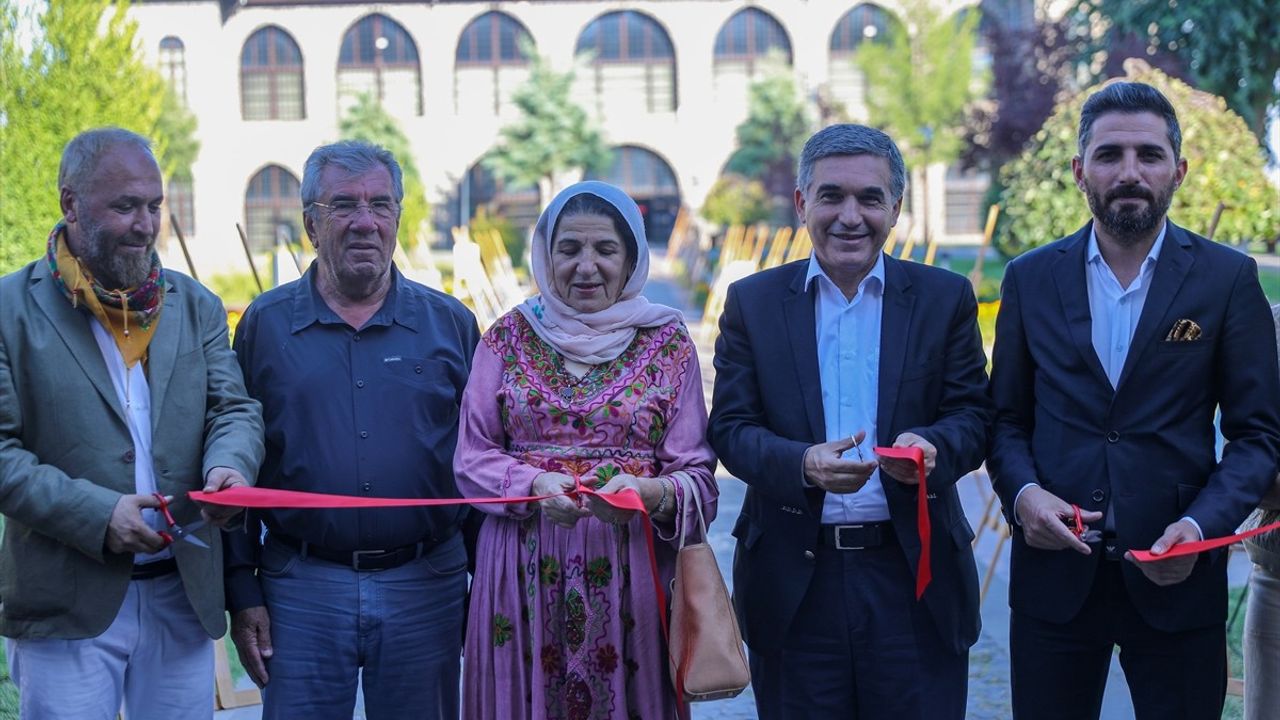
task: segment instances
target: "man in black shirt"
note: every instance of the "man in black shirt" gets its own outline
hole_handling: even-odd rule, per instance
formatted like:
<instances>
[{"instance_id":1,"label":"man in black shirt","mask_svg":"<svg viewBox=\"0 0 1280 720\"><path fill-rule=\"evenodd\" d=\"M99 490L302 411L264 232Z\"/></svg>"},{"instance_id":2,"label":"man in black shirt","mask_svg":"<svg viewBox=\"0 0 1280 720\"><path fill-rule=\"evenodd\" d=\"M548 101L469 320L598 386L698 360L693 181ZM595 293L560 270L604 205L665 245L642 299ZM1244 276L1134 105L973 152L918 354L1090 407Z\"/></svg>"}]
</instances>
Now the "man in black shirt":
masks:
<instances>
[{"instance_id":1,"label":"man in black shirt","mask_svg":"<svg viewBox=\"0 0 1280 720\"><path fill-rule=\"evenodd\" d=\"M250 306L237 329L234 345L250 394L264 405L267 451L258 486L365 497L457 497L452 471L460 400L479 335L475 317L457 300L404 278L392 263L403 193L400 167L388 151L365 143L347 142L316 148L306 163L301 191L306 231L317 249L317 260L300 279L265 293ZM264 718L350 718L361 671L368 718L458 717L459 658L466 587L466 556L459 527L467 506L435 508L277 510L260 513L245 533L229 536L227 570L228 604L233 614L232 635L247 671L264 690Z\"/></svg>"}]
</instances>

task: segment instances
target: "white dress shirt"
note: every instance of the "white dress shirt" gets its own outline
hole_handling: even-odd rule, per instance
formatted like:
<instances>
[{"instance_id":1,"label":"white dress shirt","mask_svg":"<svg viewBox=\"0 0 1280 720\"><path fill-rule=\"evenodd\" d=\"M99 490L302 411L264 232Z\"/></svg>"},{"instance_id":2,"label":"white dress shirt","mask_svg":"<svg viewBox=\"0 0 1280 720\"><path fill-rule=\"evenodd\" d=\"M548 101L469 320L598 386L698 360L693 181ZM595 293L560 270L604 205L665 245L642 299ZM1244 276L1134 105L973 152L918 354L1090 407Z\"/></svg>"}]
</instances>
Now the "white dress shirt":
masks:
<instances>
[{"instance_id":1,"label":"white dress shirt","mask_svg":"<svg viewBox=\"0 0 1280 720\"><path fill-rule=\"evenodd\" d=\"M1145 304L1165 235L1165 226L1161 230L1142 264L1140 271L1127 288L1123 287L1101 254L1095 233L1092 229L1087 250L1086 278L1092 328L1092 342L1093 348L1114 390L1117 386L1130 348L1135 330Z\"/></svg>"},{"instance_id":2,"label":"white dress shirt","mask_svg":"<svg viewBox=\"0 0 1280 720\"><path fill-rule=\"evenodd\" d=\"M884 279L884 263L882 253L871 271L860 283L856 295L849 301L822 269L815 256L811 255L805 282L806 291L815 282L818 290L815 306L817 352L827 442L850 437L861 430L867 432L862 444L843 455L847 458L861 457L869 461L875 459L876 421ZM821 519L823 523L852 523L885 521L890 517L878 468L858 492L847 494L826 493Z\"/></svg>"},{"instance_id":3,"label":"white dress shirt","mask_svg":"<svg viewBox=\"0 0 1280 720\"><path fill-rule=\"evenodd\" d=\"M89 322L126 418L134 448L135 490L137 494L148 495L157 491L152 454L151 412L149 387L143 362L138 362L131 368L126 368L122 355L112 335L96 318L92 318ZM153 509L142 509L143 520L154 529L161 530L165 527L162 515ZM135 565L173 556L171 550L167 547L154 554L136 553L134 559Z\"/></svg>"}]
</instances>

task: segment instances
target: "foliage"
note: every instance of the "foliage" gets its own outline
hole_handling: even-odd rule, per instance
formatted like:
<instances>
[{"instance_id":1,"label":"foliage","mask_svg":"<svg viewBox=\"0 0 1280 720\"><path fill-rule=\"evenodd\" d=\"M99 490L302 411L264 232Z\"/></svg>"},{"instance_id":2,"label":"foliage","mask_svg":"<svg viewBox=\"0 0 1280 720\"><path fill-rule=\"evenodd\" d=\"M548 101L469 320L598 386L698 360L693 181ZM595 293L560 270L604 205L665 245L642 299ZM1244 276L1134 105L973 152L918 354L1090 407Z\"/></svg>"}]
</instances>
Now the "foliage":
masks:
<instances>
[{"instance_id":1,"label":"foliage","mask_svg":"<svg viewBox=\"0 0 1280 720\"><path fill-rule=\"evenodd\" d=\"M1062 89L1070 86L1075 47L1067 20L1039 20L1030 27L1012 27L996 22L986 23L982 29L992 60L990 96L973 104L965 124L966 147L961 160L967 166L999 167L1017 155L1049 116Z\"/></svg>"},{"instance_id":2,"label":"foliage","mask_svg":"<svg viewBox=\"0 0 1280 720\"><path fill-rule=\"evenodd\" d=\"M399 242L404 249L409 250L416 246L419 236L430 213L430 209L425 196L425 189L419 173L409 140L400 128L397 122L371 93L365 93L358 98L356 103L340 121L339 130L343 139L359 140L377 144L390 152L401 166L404 192L400 222Z\"/></svg>"},{"instance_id":3,"label":"foliage","mask_svg":"<svg viewBox=\"0 0 1280 720\"><path fill-rule=\"evenodd\" d=\"M559 73L553 70L544 58L534 58L528 81L513 93L512 102L519 111L519 119L501 129L499 144L482 161L497 176L513 184L538 186L544 201L549 201L556 175L572 170L605 170L613 157L600 131L584 109L571 99L573 72Z\"/></svg>"},{"instance_id":4,"label":"foliage","mask_svg":"<svg viewBox=\"0 0 1280 720\"><path fill-rule=\"evenodd\" d=\"M945 16L927 0L908 0L905 4L904 22L891 24L888 42L866 42L860 44L854 59L866 77L866 102L870 123L891 135L902 150L908 166L920 169L935 163L948 163L956 159L964 148L964 124L966 108L980 95L987 82L985 74L975 75L972 58L977 39L978 11L969 11L956 16Z\"/></svg>"},{"instance_id":5,"label":"foliage","mask_svg":"<svg viewBox=\"0 0 1280 720\"><path fill-rule=\"evenodd\" d=\"M725 169L729 172L752 178L759 178L770 195L789 207L795 186L795 176L798 159L804 143L813 130L813 124L791 68L783 63L771 62L761 79L753 83L749 89L748 116L736 129L737 149Z\"/></svg>"},{"instance_id":6,"label":"foliage","mask_svg":"<svg viewBox=\"0 0 1280 720\"><path fill-rule=\"evenodd\" d=\"M48 0L40 5L14 0L0 0L0 62L0 223L0 273L11 271L41 255L48 232L60 216L56 179L63 146L79 132L98 126L117 125L150 137L162 167L175 166L168 154L173 132L160 122L167 89L161 74L144 63L136 40L137 24L127 18L127 3L108 0Z\"/></svg>"},{"instance_id":7,"label":"foliage","mask_svg":"<svg viewBox=\"0 0 1280 720\"><path fill-rule=\"evenodd\" d=\"M197 120L184 103L170 87L166 87L164 98L156 128L157 135L167 138L166 150L160 161L164 178L190 182L192 178L192 167L199 154L200 144L196 138Z\"/></svg>"},{"instance_id":8,"label":"foliage","mask_svg":"<svg viewBox=\"0 0 1280 720\"><path fill-rule=\"evenodd\" d=\"M1189 165L1188 176L1174 198L1169 217L1192 230L1205 233L1219 200L1228 206L1217 227L1215 240L1230 242L1274 236L1280 228L1280 207L1276 202L1276 190L1264 177L1264 152L1241 118L1227 108L1223 99L1200 92L1139 61L1129 61L1127 80L1149 83L1163 92L1177 109L1183 134L1182 152ZM1077 150L1077 131L1083 98L1101 88L1097 86L1061 103L1021 156L1004 167L1000 178L1006 189L1002 196L1002 218L995 241L1005 255L1016 255L1077 230L1090 217L1086 201L1076 187L1069 162Z\"/></svg>"},{"instance_id":9,"label":"foliage","mask_svg":"<svg viewBox=\"0 0 1280 720\"><path fill-rule=\"evenodd\" d=\"M223 304L229 308L242 308L248 305L259 293L258 286L253 279L252 274L247 272L216 274L204 279L208 288L222 299Z\"/></svg>"},{"instance_id":10,"label":"foliage","mask_svg":"<svg viewBox=\"0 0 1280 720\"><path fill-rule=\"evenodd\" d=\"M1280 59L1280 15L1273 0L1234 0L1230 2L1170 2L1166 0L1077 0L1074 15L1077 22L1088 28L1101 28L1089 49L1102 50L1118 36L1133 35L1146 42L1145 52L1153 54L1160 50L1187 59L1186 70L1196 88L1225 98L1228 105L1243 118L1256 137L1263 138L1268 105L1280 102L1280 89L1276 85Z\"/></svg>"},{"instance_id":11,"label":"foliage","mask_svg":"<svg viewBox=\"0 0 1280 720\"><path fill-rule=\"evenodd\" d=\"M731 173L721 176L710 190L701 211L702 216L710 222L725 227L735 225L748 225L766 221L771 217L771 207L769 195L762 182Z\"/></svg>"},{"instance_id":12,"label":"foliage","mask_svg":"<svg viewBox=\"0 0 1280 720\"><path fill-rule=\"evenodd\" d=\"M523 263L526 242L523 235L512 221L499 213L490 213L482 206L477 208L476 214L470 219L470 231L473 238L481 234L496 230L499 234L514 266L519 268Z\"/></svg>"}]
</instances>

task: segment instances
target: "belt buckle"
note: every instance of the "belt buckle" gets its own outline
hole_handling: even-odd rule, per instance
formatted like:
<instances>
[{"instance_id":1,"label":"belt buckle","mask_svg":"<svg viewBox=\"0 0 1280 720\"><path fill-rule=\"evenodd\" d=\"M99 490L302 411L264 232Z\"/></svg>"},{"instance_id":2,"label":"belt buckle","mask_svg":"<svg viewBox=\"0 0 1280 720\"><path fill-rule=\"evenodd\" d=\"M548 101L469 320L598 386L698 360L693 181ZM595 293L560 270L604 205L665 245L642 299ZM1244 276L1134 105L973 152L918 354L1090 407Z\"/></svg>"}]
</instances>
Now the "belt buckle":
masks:
<instances>
[{"instance_id":1,"label":"belt buckle","mask_svg":"<svg viewBox=\"0 0 1280 720\"><path fill-rule=\"evenodd\" d=\"M372 560L374 556L385 555L387 551L381 550L358 550L352 552L352 569L357 572L362 571L360 560L363 556L369 556ZM373 571L381 568L370 568L369 571Z\"/></svg>"},{"instance_id":2,"label":"belt buckle","mask_svg":"<svg viewBox=\"0 0 1280 720\"><path fill-rule=\"evenodd\" d=\"M842 534L845 529L860 529L865 527L865 525L859 524L852 524L848 525L836 525L834 529L835 548L838 550L859 550L866 549L866 546L856 546L852 545L846 546L842 543Z\"/></svg>"}]
</instances>

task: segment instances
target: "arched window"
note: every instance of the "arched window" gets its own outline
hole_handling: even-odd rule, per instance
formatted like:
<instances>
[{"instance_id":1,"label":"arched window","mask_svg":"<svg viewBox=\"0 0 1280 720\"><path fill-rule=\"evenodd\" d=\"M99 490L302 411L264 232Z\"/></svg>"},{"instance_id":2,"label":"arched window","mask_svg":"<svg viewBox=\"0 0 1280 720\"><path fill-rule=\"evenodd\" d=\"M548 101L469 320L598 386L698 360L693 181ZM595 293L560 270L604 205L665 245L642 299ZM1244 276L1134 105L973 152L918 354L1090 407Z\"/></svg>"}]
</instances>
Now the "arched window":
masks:
<instances>
[{"instance_id":1,"label":"arched window","mask_svg":"<svg viewBox=\"0 0 1280 720\"><path fill-rule=\"evenodd\" d=\"M638 113L667 113L676 110L676 72L673 45L666 31L653 18L639 12L627 10L607 13L592 21L578 37L575 53L579 66L575 81L575 96L578 101L601 114L620 116Z\"/></svg>"},{"instance_id":2,"label":"arched window","mask_svg":"<svg viewBox=\"0 0 1280 720\"><path fill-rule=\"evenodd\" d=\"M455 75L455 109L460 116L472 116L484 113L501 115L509 113L511 93L528 78L531 59L529 53L533 46L532 36L521 23L509 15L496 11L490 11L479 16L466 27L460 36L456 54Z\"/></svg>"},{"instance_id":3,"label":"arched window","mask_svg":"<svg viewBox=\"0 0 1280 720\"><path fill-rule=\"evenodd\" d=\"M166 36L159 42L159 60L161 73L177 96L185 105L187 98L187 81L185 63L185 47L181 39L174 36Z\"/></svg>"},{"instance_id":4,"label":"arched window","mask_svg":"<svg viewBox=\"0 0 1280 720\"><path fill-rule=\"evenodd\" d=\"M246 120L297 120L305 118L303 62L298 45L288 33L276 26L267 26L256 31L244 43L241 58L241 93L242 117Z\"/></svg>"},{"instance_id":5,"label":"arched window","mask_svg":"<svg viewBox=\"0 0 1280 720\"><path fill-rule=\"evenodd\" d=\"M301 242L304 234L299 181L291 172L277 165L268 165L257 172L249 181L245 196L245 207L246 233L251 249L256 252L269 250L281 243Z\"/></svg>"},{"instance_id":6,"label":"arched window","mask_svg":"<svg viewBox=\"0 0 1280 720\"><path fill-rule=\"evenodd\" d=\"M422 114L421 87L419 56L415 42L400 24L382 14L371 14L356 22L344 35L340 50L337 74L339 115L344 115L363 94L372 94L392 116L403 117Z\"/></svg>"},{"instance_id":7,"label":"arched window","mask_svg":"<svg viewBox=\"0 0 1280 720\"><path fill-rule=\"evenodd\" d=\"M163 223L168 229L170 238L177 238L172 224L171 217L176 219L180 231L184 239L189 240L196 234L193 195L193 184L190 178L173 177L168 181L164 201L164 212Z\"/></svg>"},{"instance_id":8,"label":"arched window","mask_svg":"<svg viewBox=\"0 0 1280 720\"><path fill-rule=\"evenodd\" d=\"M863 42L884 42L898 25L898 21L884 9L874 4L866 3L854 7L837 22L830 41L829 69L831 97L843 105L852 119L866 120L865 87L865 77L855 62L856 51Z\"/></svg>"},{"instance_id":9,"label":"arched window","mask_svg":"<svg viewBox=\"0 0 1280 720\"><path fill-rule=\"evenodd\" d=\"M610 167L603 173L588 173L586 179L601 180L621 187L636 201L644 218L646 234L651 245L662 245L668 241L681 205L680 191L672 168L663 158L649 150L636 146L620 146L613 149L613 158Z\"/></svg>"},{"instance_id":10,"label":"arched window","mask_svg":"<svg viewBox=\"0 0 1280 720\"><path fill-rule=\"evenodd\" d=\"M748 7L737 12L724 23L716 37L714 51L715 66L741 64L751 68L771 53L782 56L789 65L792 58L790 41L785 30L773 16L758 8Z\"/></svg>"},{"instance_id":11,"label":"arched window","mask_svg":"<svg viewBox=\"0 0 1280 720\"><path fill-rule=\"evenodd\" d=\"M472 165L458 185L459 215L459 224L466 224L482 212L490 217L500 216L510 222L521 235L527 235L529 230L536 222L541 210L538 187L534 185L523 185L507 182L496 176L481 159Z\"/></svg>"},{"instance_id":12,"label":"arched window","mask_svg":"<svg viewBox=\"0 0 1280 720\"><path fill-rule=\"evenodd\" d=\"M789 67L792 60L791 45L785 30L773 16L757 8L749 7L737 12L722 25L715 39L713 72L716 97L719 106L745 113L750 85L770 63Z\"/></svg>"}]
</instances>

